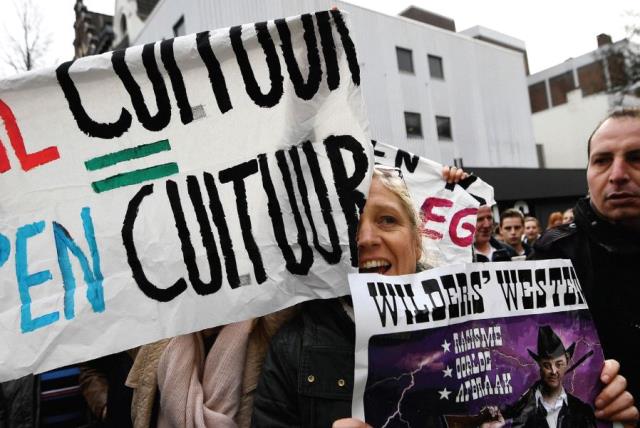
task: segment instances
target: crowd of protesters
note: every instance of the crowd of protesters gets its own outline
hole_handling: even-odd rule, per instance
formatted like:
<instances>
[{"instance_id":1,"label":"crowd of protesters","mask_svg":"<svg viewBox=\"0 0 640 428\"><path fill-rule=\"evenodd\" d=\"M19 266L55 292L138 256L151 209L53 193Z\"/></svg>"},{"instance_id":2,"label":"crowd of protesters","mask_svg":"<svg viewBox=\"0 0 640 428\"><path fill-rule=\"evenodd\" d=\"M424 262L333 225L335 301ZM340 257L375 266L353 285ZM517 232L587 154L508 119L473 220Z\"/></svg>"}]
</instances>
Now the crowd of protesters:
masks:
<instances>
[{"instance_id":1,"label":"crowd of protesters","mask_svg":"<svg viewBox=\"0 0 640 428\"><path fill-rule=\"evenodd\" d=\"M82 364L78 369L58 369L59 375L29 376L0 385L0 428L17 426L212 427L332 426L339 427L365 427L364 422L350 419L355 331L351 301L347 298L313 301L275 314L165 340ZM587 178L590 196L580 200L574 208L551 213L544 226L539 219L512 208L504 210L495 222L491 206L479 207L472 258L477 262L562 258L572 260L608 359L600 374L604 388L593 404L596 418L636 425L639 417L633 398L640 396L640 368L639 362L640 324L636 303L640 297L637 277L640 257L640 110L626 109L608 116L593 133L588 142ZM425 269L419 235L419 220L401 177L377 167L358 231L359 262L361 271L400 275ZM69 418L46 418L45 399L65 394L85 398L85 416L78 414L77 401L70 401ZM77 386L55 384L45 388L45 382L66 377L77 377ZM445 179L457 183L464 175L463 171L452 168L443 172ZM323 384L322 374L339 372L341 378L334 384ZM436 414L425 418L427 426L444 426Z\"/></svg>"},{"instance_id":2,"label":"crowd of protesters","mask_svg":"<svg viewBox=\"0 0 640 428\"><path fill-rule=\"evenodd\" d=\"M522 260L531 254L533 246L544 230L574 223L573 209L569 208L562 212L555 211L550 214L545 229L543 227L539 219L534 216L524 214L518 209L510 208L500 212L499 221L494 222L491 208L484 206L479 208L476 233L474 244L474 260L479 262L515 260ZM504 252L494 258L493 254L497 248ZM517 256L525 256L520 258Z\"/></svg>"}]
</instances>

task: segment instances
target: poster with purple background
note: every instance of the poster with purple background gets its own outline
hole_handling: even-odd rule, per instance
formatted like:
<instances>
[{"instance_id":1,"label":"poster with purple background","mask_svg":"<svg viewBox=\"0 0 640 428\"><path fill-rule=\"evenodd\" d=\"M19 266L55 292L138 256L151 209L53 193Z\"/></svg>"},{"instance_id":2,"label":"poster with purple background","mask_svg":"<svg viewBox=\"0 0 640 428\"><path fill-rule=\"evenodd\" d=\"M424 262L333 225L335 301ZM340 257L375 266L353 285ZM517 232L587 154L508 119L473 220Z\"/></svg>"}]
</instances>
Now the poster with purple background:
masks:
<instances>
[{"instance_id":1,"label":"poster with purple background","mask_svg":"<svg viewBox=\"0 0 640 428\"><path fill-rule=\"evenodd\" d=\"M407 276L392 277L370 274L350 275L356 322L356 361L353 414L375 427L492 427L546 426L541 423L551 418L557 426L611 426L594 420L592 404L601 387L598 378L603 362L602 349L574 271L568 260L516 262L454 265Z\"/></svg>"}]
</instances>

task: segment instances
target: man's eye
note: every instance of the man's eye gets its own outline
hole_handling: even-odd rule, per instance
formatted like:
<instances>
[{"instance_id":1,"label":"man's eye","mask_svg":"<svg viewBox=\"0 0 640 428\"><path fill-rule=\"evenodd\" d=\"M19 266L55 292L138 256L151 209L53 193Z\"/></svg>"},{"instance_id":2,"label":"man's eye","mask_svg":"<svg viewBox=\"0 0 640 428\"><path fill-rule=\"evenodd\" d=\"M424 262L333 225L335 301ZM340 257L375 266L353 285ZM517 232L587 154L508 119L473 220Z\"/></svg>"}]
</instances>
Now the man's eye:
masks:
<instances>
[{"instance_id":1,"label":"man's eye","mask_svg":"<svg viewBox=\"0 0 640 428\"><path fill-rule=\"evenodd\" d=\"M640 151L636 151L632 152L627 155L627 159L629 162L636 163L640 162Z\"/></svg>"},{"instance_id":2,"label":"man's eye","mask_svg":"<svg viewBox=\"0 0 640 428\"><path fill-rule=\"evenodd\" d=\"M609 159L608 158L600 157L601 158L596 158L592 159L592 164L597 165L603 165L607 163Z\"/></svg>"}]
</instances>

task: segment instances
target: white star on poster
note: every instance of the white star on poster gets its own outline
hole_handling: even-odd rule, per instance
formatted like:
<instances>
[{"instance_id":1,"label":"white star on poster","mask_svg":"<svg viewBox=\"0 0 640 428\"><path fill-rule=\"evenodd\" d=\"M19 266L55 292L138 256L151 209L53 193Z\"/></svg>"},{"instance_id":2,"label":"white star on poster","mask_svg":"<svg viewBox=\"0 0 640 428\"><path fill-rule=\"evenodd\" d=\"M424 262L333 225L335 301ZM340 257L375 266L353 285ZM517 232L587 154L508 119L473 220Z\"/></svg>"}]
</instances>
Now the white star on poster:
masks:
<instances>
[{"instance_id":1,"label":"white star on poster","mask_svg":"<svg viewBox=\"0 0 640 428\"><path fill-rule=\"evenodd\" d=\"M451 368L447 365L446 369L442 370L443 374L443 377L452 377L452 368Z\"/></svg>"},{"instance_id":2,"label":"white star on poster","mask_svg":"<svg viewBox=\"0 0 640 428\"><path fill-rule=\"evenodd\" d=\"M440 398L441 400L444 399L448 400L451 393L451 391L448 391L446 387L442 390L437 392L440 394Z\"/></svg>"},{"instance_id":3,"label":"white star on poster","mask_svg":"<svg viewBox=\"0 0 640 428\"><path fill-rule=\"evenodd\" d=\"M450 347L451 343L447 342L446 339L445 339L443 344L441 346L446 354L446 352L450 352Z\"/></svg>"}]
</instances>

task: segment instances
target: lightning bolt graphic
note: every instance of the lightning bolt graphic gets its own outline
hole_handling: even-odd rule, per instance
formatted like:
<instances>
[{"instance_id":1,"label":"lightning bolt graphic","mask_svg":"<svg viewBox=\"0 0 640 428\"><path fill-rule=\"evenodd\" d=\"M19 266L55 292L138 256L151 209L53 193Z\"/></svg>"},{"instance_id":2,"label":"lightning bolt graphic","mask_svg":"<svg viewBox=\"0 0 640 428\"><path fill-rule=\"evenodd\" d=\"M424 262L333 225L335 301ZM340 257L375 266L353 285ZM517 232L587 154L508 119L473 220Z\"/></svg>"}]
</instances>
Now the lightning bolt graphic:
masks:
<instances>
[{"instance_id":1,"label":"lightning bolt graphic","mask_svg":"<svg viewBox=\"0 0 640 428\"><path fill-rule=\"evenodd\" d=\"M598 342L590 342L586 337L581 337L575 341L577 350L579 344L584 344L587 350L591 350L602 345ZM574 393L576 389L576 385L575 384L577 376L577 370L574 370L570 376L570 390L568 387L569 392Z\"/></svg>"},{"instance_id":2,"label":"lightning bolt graphic","mask_svg":"<svg viewBox=\"0 0 640 428\"><path fill-rule=\"evenodd\" d=\"M504 352L502 352L497 349L492 349L492 353L501 356L506 359L514 361L516 365L524 368L529 367L537 367L537 362L533 361L526 363L521 361L520 357L511 355Z\"/></svg>"},{"instance_id":3,"label":"lightning bolt graphic","mask_svg":"<svg viewBox=\"0 0 640 428\"><path fill-rule=\"evenodd\" d=\"M402 418L401 405L406 393L415 386L415 375L421 371L425 366L430 364L442 355L442 352L437 352L424 358L420 361L417 368L408 373L404 373L397 377L398 380L406 376L410 376L411 379L409 384L403 390L398 400L395 412L389 416L382 427L383 428L387 428L388 424L396 417L407 426L410 427L409 422ZM385 381L383 380L379 382Z\"/></svg>"}]
</instances>

